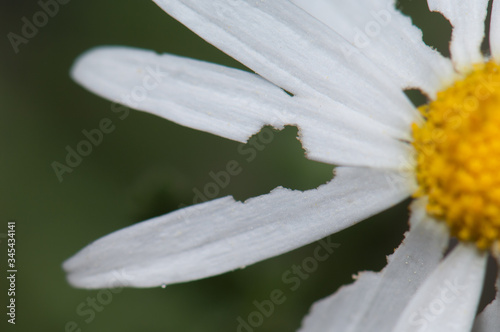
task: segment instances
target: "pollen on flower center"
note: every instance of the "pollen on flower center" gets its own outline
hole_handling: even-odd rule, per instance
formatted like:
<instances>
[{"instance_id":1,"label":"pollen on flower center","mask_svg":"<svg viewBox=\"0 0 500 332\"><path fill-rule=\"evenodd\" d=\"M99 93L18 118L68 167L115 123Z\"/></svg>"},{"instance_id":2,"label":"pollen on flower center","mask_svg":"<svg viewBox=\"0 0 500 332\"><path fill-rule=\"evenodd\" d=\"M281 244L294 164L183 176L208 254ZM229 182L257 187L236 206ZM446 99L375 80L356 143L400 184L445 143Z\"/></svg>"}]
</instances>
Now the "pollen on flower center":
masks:
<instances>
[{"instance_id":1,"label":"pollen on flower center","mask_svg":"<svg viewBox=\"0 0 500 332\"><path fill-rule=\"evenodd\" d=\"M478 65L463 79L455 82L454 85L438 93L436 100L419 108L426 120L421 126L413 125L413 144L417 153L417 178L420 188L413 196L428 196L427 210L429 214L447 223L452 235L463 241L475 242L480 249L492 248L494 244L500 245L500 66L493 62Z\"/></svg>"}]
</instances>

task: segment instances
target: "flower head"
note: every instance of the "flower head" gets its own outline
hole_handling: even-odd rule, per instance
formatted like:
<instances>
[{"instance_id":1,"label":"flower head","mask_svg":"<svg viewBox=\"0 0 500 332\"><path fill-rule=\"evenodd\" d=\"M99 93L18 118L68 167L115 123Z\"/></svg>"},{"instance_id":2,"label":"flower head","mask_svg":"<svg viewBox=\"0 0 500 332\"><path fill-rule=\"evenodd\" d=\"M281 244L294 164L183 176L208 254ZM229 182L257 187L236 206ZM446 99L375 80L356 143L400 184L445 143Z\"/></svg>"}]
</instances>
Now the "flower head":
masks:
<instances>
[{"instance_id":1,"label":"flower head","mask_svg":"<svg viewBox=\"0 0 500 332\"><path fill-rule=\"evenodd\" d=\"M427 119L421 127L413 125L414 144L417 154L417 178L421 188L415 196L428 196L427 212L431 215L446 222L450 229L451 234L463 241L472 241L481 249L496 249L491 247L500 245L500 166L500 89L492 83L500 81L500 66L492 61L484 64L478 64L450 87L439 92L436 99L421 108L422 114Z\"/></svg>"},{"instance_id":2,"label":"flower head","mask_svg":"<svg viewBox=\"0 0 500 332\"><path fill-rule=\"evenodd\" d=\"M393 0L292 0L255 1L243 0L155 0L160 7L201 36L257 73L250 73L185 58L125 47L100 47L80 56L71 73L76 81L96 93L131 107L158 115L184 125L243 142L267 123L279 129L288 124L296 125L308 158L337 165L333 180L315 189L302 192L279 188L265 195L242 202L226 197L190 207L137 224L97 240L64 263L70 283L83 288L112 287L117 271L125 271L128 277L120 282L121 286L150 287L216 275L294 249L352 225L391 206L412 195L418 197L412 205L411 227L403 243L388 260L388 264L380 273L363 272L355 282L316 304L302 326L304 331L470 331L475 321L475 331L491 331L498 327L499 295L476 320L476 312L489 252L498 256L500 203L498 190L499 140L498 86L483 83L497 78L500 59L500 0L493 3L490 39L492 58L485 57L480 53L488 0L428 0L429 9L441 12L452 23L451 61L423 43L420 31L394 7ZM429 97L430 103L417 110L402 92L407 88L419 88ZM443 260L450 235L461 241Z\"/></svg>"}]
</instances>

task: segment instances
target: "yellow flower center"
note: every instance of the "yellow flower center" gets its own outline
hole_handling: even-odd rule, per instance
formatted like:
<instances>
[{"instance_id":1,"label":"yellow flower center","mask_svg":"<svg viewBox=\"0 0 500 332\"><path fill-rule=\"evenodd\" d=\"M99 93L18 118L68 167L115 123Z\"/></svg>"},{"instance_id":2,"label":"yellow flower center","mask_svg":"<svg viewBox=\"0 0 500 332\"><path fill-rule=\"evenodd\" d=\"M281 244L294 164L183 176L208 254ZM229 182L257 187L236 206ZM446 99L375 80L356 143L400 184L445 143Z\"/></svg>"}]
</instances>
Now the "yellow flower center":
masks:
<instances>
[{"instance_id":1,"label":"yellow flower center","mask_svg":"<svg viewBox=\"0 0 500 332\"><path fill-rule=\"evenodd\" d=\"M446 222L452 235L463 241L475 242L480 249L492 248L495 243L500 247L500 66L493 62L478 65L463 79L455 82L453 86L439 92L435 100L419 109L426 120L421 126L413 125L413 144L417 153L417 178L420 189L413 195L417 197L427 195L428 199L427 212L437 219Z\"/></svg>"}]
</instances>

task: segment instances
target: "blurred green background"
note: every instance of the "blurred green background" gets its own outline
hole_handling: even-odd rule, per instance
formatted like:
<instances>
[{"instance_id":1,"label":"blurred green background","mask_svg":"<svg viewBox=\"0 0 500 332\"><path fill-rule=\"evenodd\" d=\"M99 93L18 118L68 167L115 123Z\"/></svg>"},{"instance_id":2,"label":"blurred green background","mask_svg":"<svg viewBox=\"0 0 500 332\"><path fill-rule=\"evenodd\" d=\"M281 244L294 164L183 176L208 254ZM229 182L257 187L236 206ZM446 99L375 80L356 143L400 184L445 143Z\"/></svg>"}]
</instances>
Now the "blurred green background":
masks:
<instances>
[{"instance_id":1,"label":"blurred green background","mask_svg":"<svg viewBox=\"0 0 500 332\"><path fill-rule=\"evenodd\" d=\"M209 172L223 170L229 160L238 160L244 169L218 196L233 195L239 200L266 193L278 185L295 189L313 188L331 179L333 166L306 160L294 126L275 133L275 138L250 164L236 151L240 144L174 124L166 120L135 110L122 122L111 111L109 102L88 92L71 81L68 73L74 59L85 50L98 45L127 45L176 54L242 68L238 63L205 42L167 15L151 1L87 1L73 0L59 7L59 12L15 53L7 37L8 32L20 33L24 17L30 18L41 8L36 1L2 0L0 15L3 38L1 43L0 108L0 233L6 233L8 220L17 221L17 314L15 327L6 323L6 242L1 239L1 331L64 330L67 323L73 321L83 331L236 331L238 317L246 318L255 308L253 302L267 299L273 289L288 289L281 279L283 273L311 255L316 243L244 269L199 281L150 289L125 289L114 296L91 321L77 313L77 307L100 292L75 289L67 285L61 263L91 241L118 229L191 203L194 195L193 188L201 189L210 179ZM378 270L384 266L386 257L399 243L407 226L407 201L394 208L332 237L332 241L341 245L295 292L286 291L287 300L255 331L295 331L313 302L334 292L338 287L351 281L351 275L366 269ZM117 126L93 152L60 183L50 164L55 161L64 162L66 145L74 147L83 137L82 130L97 128L99 121L106 117L111 118ZM426 12L425 1L403 1L401 5L425 31L443 31L438 40L433 33L426 34L426 41L447 54L446 44L449 37L449 24L439 15Z\"/></svg>"}]
</instances>

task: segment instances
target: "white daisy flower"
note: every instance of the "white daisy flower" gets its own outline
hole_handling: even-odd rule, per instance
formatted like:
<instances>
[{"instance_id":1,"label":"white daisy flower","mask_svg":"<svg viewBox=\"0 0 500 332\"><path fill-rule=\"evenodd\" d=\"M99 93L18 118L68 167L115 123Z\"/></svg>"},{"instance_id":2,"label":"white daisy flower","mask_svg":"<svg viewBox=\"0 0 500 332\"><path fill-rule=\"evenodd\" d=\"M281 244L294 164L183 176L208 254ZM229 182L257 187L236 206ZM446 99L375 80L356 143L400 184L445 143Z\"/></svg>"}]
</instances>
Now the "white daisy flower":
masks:
<instances>
[{"instance_id":1,"label":"white daisy flower","mask_svg":"<svg viewBox=\"0 0 500 332\"><path fill-rule=\"evenodd\" d=\"M281 128L285 125L297 125L308 158L338 166L330 183L304 192L278 188L268 194L242 202L226 197L186 208L120 230L94 242L64 263L70 283L77 287L98 288L117 286L150 287L197 279L219 274L292 250L357 223L413 195L411 226L403 243L388 260L387 266L379 273L365 272L352 284L314 305L300 331L496 331L500 326L500 295L476 318L488 254L499 257L500 223L500 38L500 1L493 1L490 37L491 58L481 54L488 0L428 0L429 9L440 12L452 23L451 61L423 43L421 32L394 7L394 0L272 0L154 0L164 10L202 37L253 70L255 74L186 58L125 47L99 47L79 57L71 73L76 81L95 93L134 108L155 114L184 125L244 143L265 125ZM421 89L430 99L428 104L416 110L402 91L409 88ZM450 235L459 238L459 244L443 258Z\"/></svg>"}]
</instances>

